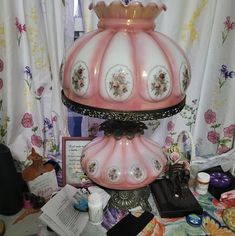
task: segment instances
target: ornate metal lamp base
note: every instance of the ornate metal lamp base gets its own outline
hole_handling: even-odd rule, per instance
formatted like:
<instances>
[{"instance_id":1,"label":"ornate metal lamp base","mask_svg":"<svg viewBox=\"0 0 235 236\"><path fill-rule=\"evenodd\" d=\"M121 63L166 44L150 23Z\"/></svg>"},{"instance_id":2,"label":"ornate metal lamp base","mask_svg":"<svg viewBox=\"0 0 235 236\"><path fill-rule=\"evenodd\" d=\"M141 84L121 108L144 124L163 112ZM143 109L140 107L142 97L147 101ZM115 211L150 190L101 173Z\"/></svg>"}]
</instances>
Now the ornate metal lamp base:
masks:
<instances>
[{"instance_id":1,"label":"ornate metal lamp base","mask_svg":"<svg viewBox=\"0 0 235 236\"><path fill-rule=\"evenodd\" d=\"M134 208L138 206L141 206L143 210L150 211L152 210L150 205L148 201L148 199L150 195L150 190L148 186L139 189L131 190L107 190L111 196L110 200L109 201L109 207L113 207L122 210L128 210Z\"/></svg>"},{"instance_id":2,"label":"ornate metal lamp base","mask_svg":"<svg viewBox=\"0 0 235 236\"><path fill-rule=\"evenodd\" d=\"M186 97L180 102L174 106L168 107L162 109L138 111L125 111L106 109L97 107L93 107L75 102L66 96L63 90L62 90L61 94L62 98L62 102L71 110L85 116L94 117L107 120L111 120L132 121L138 121L155 120L172 116L176 114L182 110L185 104L186 98Z\"/></svg>"}]
</instances>

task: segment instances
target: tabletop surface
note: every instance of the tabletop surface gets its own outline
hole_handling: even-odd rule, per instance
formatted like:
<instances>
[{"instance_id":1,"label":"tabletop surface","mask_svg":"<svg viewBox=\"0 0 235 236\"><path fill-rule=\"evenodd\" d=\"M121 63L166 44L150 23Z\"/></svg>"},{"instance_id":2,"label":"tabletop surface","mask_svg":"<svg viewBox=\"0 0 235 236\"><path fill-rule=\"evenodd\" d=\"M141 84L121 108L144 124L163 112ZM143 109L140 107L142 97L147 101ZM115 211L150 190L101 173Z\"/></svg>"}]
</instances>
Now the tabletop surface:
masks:
<instances>
[{"instance_id":1,"label":"tabletop surface","mask_svg":"<svg viewBox=\"0 0 235 236\"><path fill-rule=\"evenodd\" d=\"M194 227L189 225L186 221L186 217L172 218L162 218L160 217L152 196L150 194L149 202L152 208L152 213L155 215L153 224L139 234L139 236L149 236L153 235L158 236L181 236L186 235L195 236L193 235L201 236L206 235L203 227ZM217 234L215 233L226 231L227 228L223 222L222 218L222 214L224 209L230 208L235 206L235 199L225 201L221 202L216 199L209 193L205 195L199 195L194 193L196 198L202 207L204 211L203 218L204 225L209 231L215 235L235 235L235 234L228 230L226 234ZM4 220L6 227L6 231L4 236L32 236L36 235L43 236L52 236L56 235L55 233L48 231L46 226L42 224L42 223L38 218L41 213L40 212L32 214L26 217L22 220L15 224L13 223L16 219L24 210L23 208L20 212L13 216L6 216L0 215L0 219ZM93 226L88 224L81 236L99 236L106 235L106 230L99 226ZM152 230L152 233L149 231Z\"/></svg>"}]
</instances>

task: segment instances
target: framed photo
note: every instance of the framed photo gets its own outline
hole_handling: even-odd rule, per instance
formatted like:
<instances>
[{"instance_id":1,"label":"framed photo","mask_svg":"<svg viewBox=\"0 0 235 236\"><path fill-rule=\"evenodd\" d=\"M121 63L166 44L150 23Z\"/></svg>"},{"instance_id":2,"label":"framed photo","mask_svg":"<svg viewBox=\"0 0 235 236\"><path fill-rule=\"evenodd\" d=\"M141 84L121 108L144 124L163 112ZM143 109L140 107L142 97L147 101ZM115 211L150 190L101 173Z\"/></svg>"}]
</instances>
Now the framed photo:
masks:
<instances>
[{"instance_id":1,"label":"framed photo","mask_svg":"<svg viewBox=\"0 0 235 236\"><path fill-rule=\"evenodd\" d=\"M80 162L82 151L84 146L89 143L92 139L93 138L69 137L62 137L62 171L63 185L68 184L75 186L79 186L84 179L86 180L86 176L82 170Z\"/></svg>"}]
</instances>

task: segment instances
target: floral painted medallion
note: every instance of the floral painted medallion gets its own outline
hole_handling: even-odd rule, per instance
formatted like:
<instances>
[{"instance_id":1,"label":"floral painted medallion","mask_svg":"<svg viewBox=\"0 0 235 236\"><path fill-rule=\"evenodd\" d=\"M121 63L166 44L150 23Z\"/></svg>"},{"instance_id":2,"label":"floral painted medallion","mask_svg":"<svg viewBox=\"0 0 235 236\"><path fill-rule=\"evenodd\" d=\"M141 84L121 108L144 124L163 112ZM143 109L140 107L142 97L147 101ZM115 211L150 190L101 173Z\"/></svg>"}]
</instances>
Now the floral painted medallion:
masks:
<instances>
[{"instance_id":1,"label":"floral painted medallion","mask_svg":"<svg viewBox=\"0 0 235 236\"><path fill-rule=\"evenodd\" d=\"M184 94L190 82L190 72L186 64L187 63L182 63L180 69L179 75L180 79L180 85L182 94L183 92Z\"/></svg>"},{"instance_id":2,"label":"floral painted medallion","mask_svg":"<svg viewBox=\"0 0 235 236\"><path fill-rule=\"evenodd\" d=\"M162 100L168 97L170 93L172 87L168 71L167 70L167 69L162 66L155 66L150 72L148 76L148 91L149 95L153 100L158 101Z\"/></svg>"},{"instance_id":3,"label":"floral painted medallion","mask_svg":"<svg viewBox=\"0 0 235 236\"><path fill-rule=\"evenodd\" d=\"M131 169L131 170L130 172L132 176L135 180L136 181L141 181L146 177L146 173L145 172L140 166L134 165Z\"/></svg>"},{"instance_id":4,"label":"floral painted medallion","mask_svg":"<svg viewBox=\"0 0 235 236\"><path fill-rule=\"evenodd\" d=\"M117 182L119 180L120 176L121 172L120 174L120 169L116 167L111 167L110 169L109 167L108 174L108 179L112 182Z\"/></svg>"},{"instance_id":5,"label":"floral painted medallion","mask_svg":"<svg viewBox=\"0 0 235 236\"><path fill-rule=\"evenodd\" d=\"M118 102L121 102L127 100L130 96L132 92L133 88L133 80L131 72L126 66L122 65L117 65L113 67L107 72L106 79L105 83L106 91L110 98Z\"/></svg>"},{"instance_id":6,"label":"floral painted medallion","mask_svg":"<svg viewBox=\"0 0 235 236\"><path fill-rule=\"evenodd\" d=\"M161 169L161 165L158 160L154 159L153 159L152 163L153 161L153 166L155 170L159 172Z\"/></svg>"},{"instance_id":7,"label":"floral painted medallion","mask_svg":"<svg viewBox=\"0 0 235 236\"><path fill-rule=\"evenodd\" d=\"M88 165L88 170L89 174L94 175L95 175L96 171L97 173L98 167L98 162L93 160L89 162Z\"/></svg>"},{"instance_id":8,"label":"floral painted medallion","mask_svg":"<svg viewBox=\"0 0 235 236\"><path fill-rule=\"evenodd\" d=\"M85 63L81 61L77 61L74 65L72 70L71 77L71 86L74 92L80 96L84 96L86 94L89 84L88 68L87 67Z\"/></svg>"}]
</instances>

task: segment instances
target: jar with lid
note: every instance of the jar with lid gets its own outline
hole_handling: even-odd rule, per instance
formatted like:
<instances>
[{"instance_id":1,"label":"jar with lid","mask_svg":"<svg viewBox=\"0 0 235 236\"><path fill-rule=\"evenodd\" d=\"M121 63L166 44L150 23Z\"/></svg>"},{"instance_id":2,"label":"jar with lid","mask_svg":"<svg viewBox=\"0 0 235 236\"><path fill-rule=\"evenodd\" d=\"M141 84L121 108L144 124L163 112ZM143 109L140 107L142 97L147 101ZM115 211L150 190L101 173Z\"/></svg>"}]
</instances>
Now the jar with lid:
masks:
<instances>
[{"instance_id":1,"label":"jar with lid","mask_svg":"<svg viewBox=\"0 0 235 236\"><path fill-rule=\"evenodd\" d=\"M197 174L196 183L195 190L198 194L202 194L203 195L207 193L209 185L210 177L210 175L208 173L204 172L200 172Z\"/></svg>"}]
</instances>

